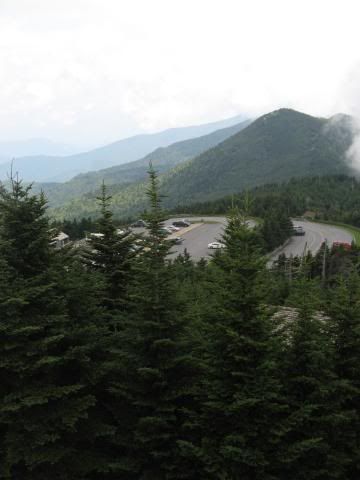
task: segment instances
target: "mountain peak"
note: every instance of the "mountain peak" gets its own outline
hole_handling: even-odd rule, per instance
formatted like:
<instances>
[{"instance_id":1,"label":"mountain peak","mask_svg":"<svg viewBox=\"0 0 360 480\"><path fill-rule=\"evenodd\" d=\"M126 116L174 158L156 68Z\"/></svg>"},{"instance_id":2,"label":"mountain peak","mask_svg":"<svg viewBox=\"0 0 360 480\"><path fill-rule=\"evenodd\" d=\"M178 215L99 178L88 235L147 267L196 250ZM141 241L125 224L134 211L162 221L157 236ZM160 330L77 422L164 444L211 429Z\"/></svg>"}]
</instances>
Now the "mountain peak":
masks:
<instances>
[{"instance_id":1,"label":"mountain peak","mask_svg":"<svg viewBox=\"0 0 360 480\"><path fill-rule=\"evenodd\" d=\"M310 115L291 108L282 107L266 114L261 117L259 117L259 121L261 119L268 119L272 118L272 119L277 117L281 119L282 118L286 117L299 118L316 118L318 117L313 117Z\"/></svg>"},{"instance_id":2,"label":"mountain peak","mask_svg":"<svg viewBox=\"0 0 360 480\"><path fill-rule=\"evenodd\" d=\"M166 208L197 202L203 202L240 192L240 191L264 184L286 181L292 178L328 174L348 173L349 168L344 158L352 140L345 130L327 119L315 117L287 108L282 108L261 117L239 132L231 136L215 146L161 176L161 192L164 196L164 204ZM146 206L145 184L134 184L114 189L117 208L128 215L141 210ZM95 200L82 197L81 202L88 202L89 210L86 210L86 215L93 215ZM62 207L62 213L69 217L75 214L75 209L70 205Z\"/></svg>"}]
</instances>

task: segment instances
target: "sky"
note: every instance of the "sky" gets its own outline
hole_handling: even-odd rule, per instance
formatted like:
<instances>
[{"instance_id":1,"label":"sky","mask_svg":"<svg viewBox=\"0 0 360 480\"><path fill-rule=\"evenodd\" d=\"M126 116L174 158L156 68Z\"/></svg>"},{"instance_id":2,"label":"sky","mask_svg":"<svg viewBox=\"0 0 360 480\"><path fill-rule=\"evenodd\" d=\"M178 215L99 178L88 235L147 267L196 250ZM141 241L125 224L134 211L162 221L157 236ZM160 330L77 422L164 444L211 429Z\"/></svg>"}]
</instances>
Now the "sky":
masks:
<instances>
[{"instance_id":1,"label":"sky","mask_svg":"<svg viewBox=\"0 0 360 480\"><path fill-rule=\"evenodd\" d=\"M40 137L86 147L100 145L142 132L153 132L173 127L204 123L240 114L253 117L281 107L291 107L317 116L329 116L340 111L360 117L360 1L354 0L81 0L0 0L0 141Z\"/></svg>"}]
</instances>

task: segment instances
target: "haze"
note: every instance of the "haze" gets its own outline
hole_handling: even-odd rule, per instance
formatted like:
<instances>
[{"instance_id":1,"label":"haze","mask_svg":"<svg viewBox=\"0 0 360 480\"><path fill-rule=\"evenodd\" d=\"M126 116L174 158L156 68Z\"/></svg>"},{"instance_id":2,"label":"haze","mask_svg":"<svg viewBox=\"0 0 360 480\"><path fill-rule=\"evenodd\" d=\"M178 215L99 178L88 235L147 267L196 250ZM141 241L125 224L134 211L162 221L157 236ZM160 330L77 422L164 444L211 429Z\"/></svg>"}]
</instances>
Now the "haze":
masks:
<instances>
[{"instance_id":1,"label":"haze","mask_svg":"<svg viewBox=\"0 0 360 480\"><path fill-rule=\"evenodd\" d=\"M359 37L358 22L360 7L357 1L269 1L157 0L106 0L0 0L0 141L39 137L89 148L142 132L152 132L171 127L208 122L238 114L254 116L285 105L315 115L329 116L340 111L358 116L359 80Z\"/></svg>"}]
</instances>

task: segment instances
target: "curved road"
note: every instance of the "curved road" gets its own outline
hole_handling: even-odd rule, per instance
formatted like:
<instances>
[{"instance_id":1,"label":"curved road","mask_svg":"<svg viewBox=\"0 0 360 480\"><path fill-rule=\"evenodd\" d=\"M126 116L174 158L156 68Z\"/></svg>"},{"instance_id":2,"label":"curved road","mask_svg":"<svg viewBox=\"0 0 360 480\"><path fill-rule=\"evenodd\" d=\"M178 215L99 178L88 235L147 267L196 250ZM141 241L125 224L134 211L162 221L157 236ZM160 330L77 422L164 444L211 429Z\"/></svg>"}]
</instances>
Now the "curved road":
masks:
<instances>
[{"instance_id":1,"label":"curved road","mask_svg":"<svg viewBox=\"0 0 360 480\"><path fill-rule=\"evenodd\" d=\"M333 242L343 242L352 243L353 238L349 232L339 227L307 221L301 221L293 220L294 226L302 226L306 233L304 236L293 236L287 244L282 248L277 250L274 254L270 256L270 262L276 260L280 254L284 253L287 257L299 255L300 256L305 252L309 250L313 253L316 253L319 249L324 241L326 240L328 245L331 246Z\"/></svg>"},{"instance_id":2,"label":"curved road","mask_svg":"<svg viewBox=\"0 0 360 480\"><path fill-rule=\"evenodd\" d=\"M184 240L181 245L175 245L172 249L171 259L175 257L186 249L196 261L203 257L208 258L214 250L208 250L207 244L221 238L226 221L225 217L204 216L190 217L192 224L190 229L183 229L172 236L181 236ZM304 236L293 236L284 248L277 249L269 258L269 263L272 263L282 252L289 256L302 255L305 250L311 250L312 253L316 253L325 239L330 246L335 241L352 243L352 238L351 234L342 228L308 221L301 221L293 220L294 225L302 226L306 232ZM172 218L164 223L167 225L180 218ZM144 229L135 229L139 231Z\"/></svg>"}]
</instances>

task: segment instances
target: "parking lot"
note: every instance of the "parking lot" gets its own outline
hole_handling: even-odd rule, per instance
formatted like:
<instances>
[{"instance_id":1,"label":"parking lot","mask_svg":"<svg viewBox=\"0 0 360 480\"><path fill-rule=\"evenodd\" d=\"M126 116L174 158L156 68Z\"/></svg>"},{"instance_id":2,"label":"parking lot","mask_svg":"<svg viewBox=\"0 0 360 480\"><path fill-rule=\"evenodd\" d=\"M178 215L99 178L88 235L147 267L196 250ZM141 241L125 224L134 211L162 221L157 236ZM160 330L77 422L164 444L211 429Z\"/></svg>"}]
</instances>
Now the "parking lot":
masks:
<instances>
[{"instance_id":1,"label":"parking lot","mask_svg":"<svg viewBox=\"0 0 360 480\"><path fill-rule=\"evenodd\" d=\"M215 241L220 240L226 223L226 217L208 216L204 217L190 217L191 225L189 228L183 228L169 237L170 238L177 236L183 238L182 244L172 246L170 258L174 258L179 254L184 253L185 248L195 261L203 258L207 258L215 251L208 248L208 244ZM315 223L306 221L295 221L294 223L303 227L305 234L304 236L295 236L290 239L283 248L277 249L275 254L269 256L269 263L271 263L277 258L279 254L284 253L288 256L301 255L308 250L315 254L320 247L323 241L327 241L329 245L337 241L347 242L351 243L352 239L351 234L340 227ZM175 221L183 219L181 218L172 218L164 222L165 226L170 225ZM145 232L145 228L137 228L133 229L138 233ZM255 222L251 222L253 226Z\"/></svg>"},{"instance_id":2,"label":"parking lot","mask_svg":"<svg viewBox=\"0 0 360 480\"><path fill-rule=\"evenodd\" d=\"M221 239L226 219L225 217L209 217L196 217L190 218L191 224L188 228L182 228L177 232L169 236L169 238L179 237L183 238L182 244L172 246L170 258L174 258L178 255L184 253L185 248L195 261L205 257L209 257L214 250L208 249L208 244ZM184 217L176 217L168 220L163 224L166 226L170 225L175 221L182 220ZM138 233L146 232L144 228L135 228L134 231Z\"/></svg>"}]
</instances>

